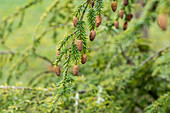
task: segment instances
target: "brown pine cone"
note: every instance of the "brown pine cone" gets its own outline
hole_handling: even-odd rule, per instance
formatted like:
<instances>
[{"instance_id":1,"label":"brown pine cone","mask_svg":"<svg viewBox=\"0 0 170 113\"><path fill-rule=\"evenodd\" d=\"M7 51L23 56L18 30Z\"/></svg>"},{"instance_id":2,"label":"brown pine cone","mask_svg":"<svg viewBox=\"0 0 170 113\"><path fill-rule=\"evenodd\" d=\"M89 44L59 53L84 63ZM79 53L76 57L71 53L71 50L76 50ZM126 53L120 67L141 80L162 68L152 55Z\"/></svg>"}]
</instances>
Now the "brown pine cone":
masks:
<instances>
[{"instance_id":1,"label":"brown pine cone","mask_svg":"<svg viewBox=\"0 0 170 113\"><path fill-rule=\"evenodd\" d=\"M73 68L73 75L76 76L77 76L77 75L79 71L79 66L75 65Z\"/></svg>"},{"instance_id":2,"label":"brown pine cone","mask_svg":"<svg viewBox=\"0 0 170 113\"><path fill-rule=\"evenodd\" d=\"M123 0L124 6L127 6L128 4L128 0Z\"/></svg>"},{"instance_id":3,"label":"brown pine cone","mask_svg":"<svg viewBox=\"0 0 170 113\"><path fill-rule=\"evenodd\" d=\"M115 1L114 0L111 4L112 11L115 12L117 8L117 2Z\"/></svg>"},{"instance_id":4,"label":"brown pine cone","mask_svg":"<svg viewBox=\"0 0 170 113\"><path fill-rule=\"evenodd\" d=\"M96 28L97 27L99 27L102 21L102 20L101 16L96 16L95 21Z\"/></svg>"},{"instance_id":5,"label":"brown pine cone","mask_svg":"<svg viewBox=\"0 0 170 113\"><path fill-rule=\"evenodd\" d=\"M128 14L127 15L127 20L130 21L131 21L131 20L133 17L134 16L130 13Z\"/></svg>"},{"instance_id":6,"label":"brown pine cone","mask_svg":"<svg viewBox=\"0 0 170 113\"><path fill-rule=\"evenodd\" d=\"M119 10L119 16L122 20L123 19L124 11L123 10Z\"/></svg>"},{"instance_id":7,"label":"brown pine cone","mask_svg":"<svg viewBox=\"0 0 170 113\"><path fill-rule=\"evenodd\" d=\"M77 49L81 52L83 48L83 41L81 40L77 40Z\"/></svg>"},{"instance_id":8,"label":"brown pine cone","mask_svg":"<svg viewBox=\"0 0 170 113\"><path fill-rule=\"evenodd\" d=\"M128 22L124 22L123 26L123 30L126 30L128 26Z\"/></svg>"},{"instance_id":9,"label":"brown pine cone","mask_svg":"<svg viewBox=\"0 0 170 113\"><path fill-rule=\"evenodd\" d=\"M95 30L93 30L90 32L90 36L89 34L90 41L93 41L95 38L96 34Z\"/></svg>"},{"instance_id":10,"label":"brown pine cone","mask_svg":"<svg viewBox=\"0 0 170 113\"><path fill-rule=\"evenodd\" d=\"M96 2L92 1L91 2L92 9L94 7L94 3Z\"/></svg>"},{"instance_id":11,"label":"brown pine cone","mask_svg":"<svg viewBox=\"0 0 170 113\"><path fill-rule=\"evenodd\" d=\"M54 71L58 77L60 74L60 67L55 65L54 67Z\"/></svg>"},{"instance_id":12,"label":"brown pine cone","mask_svg":"<svg viewBox=\"0 0 170 113\"><path fill-rule=\"evenodd\" d=\"M82 64L85 64L87 60L87 55L85 54L83 54L81 60Z\"/></svg>"},{"instance_id":13,"label":"brown pine cone","mask_svg":"<svg viewBox=\"0 0 170 113\"><path fill-rule=\"evenodd\" d=\"M117 29L119 29L119 23L120 22L116 21L115 20L114 25L116 28Z\"/></svg>"},{"instance_id":14,"label":"brown pine cone","mask_svg":"<svg viewBox=\"0 0 170 113\"><path fill-rule=\"evenodd\" d=\"M157 22L160 28L164 31L167 29L168 19L166 18L168 18L166 14L159 14L158 17Z\"/></svg>"},{"instance_id":15,"label":"brown pine cone","mask_svg":"<svg viewBox=\"0 0 170 113\"><path fill-rule=\"evenodd\" d=\"M73 17L73 23L74 27L78 27L77 26L78 21L79 21L77 17Z\"/></svg>"}]
</instances>

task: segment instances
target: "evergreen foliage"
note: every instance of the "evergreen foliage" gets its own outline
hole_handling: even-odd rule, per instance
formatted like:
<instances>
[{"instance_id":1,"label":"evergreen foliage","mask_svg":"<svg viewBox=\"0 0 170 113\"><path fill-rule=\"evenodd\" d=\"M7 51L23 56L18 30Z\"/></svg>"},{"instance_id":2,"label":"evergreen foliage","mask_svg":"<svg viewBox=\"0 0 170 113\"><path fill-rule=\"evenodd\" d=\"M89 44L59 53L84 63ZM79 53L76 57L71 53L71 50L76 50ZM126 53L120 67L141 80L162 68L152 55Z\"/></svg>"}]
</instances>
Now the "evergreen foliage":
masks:
<instances>
[{"instance_id":1,"label":"evergreen foliage","mask_svg":"<svg viewBox=\"0 0 170 113\"><path fill-rule=\"evenodd\" d=\"M124 5L124 0L86 0L80 1L66 0L62 1L58 0L51 1L35 0L30 0L25 5L19 8L10 16L2 18L0 26L0 39L1 43L0 50L0 112L4 113L13 112L21 113L28 112L38 113L55 112L85 112L128 113L169 113L170 111L170 57L170 44L159 50L152 49L150 41L144 37L143 32L144 26L151 29L157 20L160 27L158 32L169 32L168 26L164 20L158 20L158 15L162 15L168 19L170 9L168 0L147 0L143 1L129 0L127 5ZM28 45L15 50L7 41L14 40L11 38L13 34L26 26L27 14L27 10L42 4L51 3L46 9L34 27L31 33L32 42ZM90 42L88 38L89 34L93 29L96 33L94 42ZM53 66L59 66L61 70L60 76L55 75ZM111 5L112 1L117 1L117 10L112 13ZM79 66L79 72L78 76L74 76L73 69L75 65ZM78 21L75 28L72 24L72 17L77 17ZM87 54L87 63L81 64L83 54ZM83 44L83 49L79 51L77 41L81 40ZM119 16L119 9L124 11L122 20ZM119 29L116 29L114 22L119 21ZM132 20L128 18L128 14L133 14ZM101 25L96 27L96 21L100 21ZM127 22L127 30L124 29L124 22ZM138 7L142 8L139 15L137 11ZM95 20L99 15L102 20ZM55 57L55 50L59 53ZM43 66L48 64L48 69ZM34 70L37 65L38 71ZM48 45L52 45L53 49L51 53L52 48ZM95 3L93 8L92 2ZM162 28L163 25L166 29Z\"/></svg>"}]
</instances>

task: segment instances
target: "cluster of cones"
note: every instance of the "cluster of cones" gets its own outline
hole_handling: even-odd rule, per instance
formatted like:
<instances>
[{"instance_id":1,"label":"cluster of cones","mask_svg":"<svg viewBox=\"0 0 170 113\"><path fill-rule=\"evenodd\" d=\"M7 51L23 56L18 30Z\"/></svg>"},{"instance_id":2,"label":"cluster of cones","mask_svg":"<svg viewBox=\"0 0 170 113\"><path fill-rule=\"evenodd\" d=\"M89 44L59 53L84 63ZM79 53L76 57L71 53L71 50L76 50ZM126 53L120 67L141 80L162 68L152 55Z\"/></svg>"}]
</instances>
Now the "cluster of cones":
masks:
<instances>
[{"instance_id":1,"label":"cluster of cones","mask_svg":"<svg viewBox=\"0 0 170 113\"><path fill-rule=\"evenodd\" d=\"M54 68L54 72L55 72L57 76L59 76L61 71L60 68L60 66L59 65L55 65ZM73 75L77 76L77 75L79 71L79 66L76 64L73 68ZM81 59L81 63L84 64L86 63L87 59L87 55L85 54L83 54ZM82 49L82 47L80 47L79 42L80 44L79 40L77 43L78 47L77 47L80 52ZM60 51L57 51L56 53L56 57L58 57L60 53Z\"/></svg>"},{"instance_id":2,"label":"cluster of cones","mask_svg":"<svg viewBox=\"0 0 170 113\"><path fill-rule=\"evenodd\" d=\"M95 29L91 30L89 35L90 41L93 41L95 39L96 35L96 31L94 30ZM81 52L83 48L83 41L80 39L78 39L77 42L77 49ZM95 21L95 26L98 27L99 27L102 21L102 20L101 16L96 16ZM79 66L76 64L73 68L73 75L76 76L77 76L77 75L79 71ZM87 55L84 53L81 58L81 63L84 64L86 63L87 59ZM77 24L79 20L78 17L73 17L73 23L74 27L77 27ZM94 5L94 1L90 1L91 6L93 9ZM58 68L57 72L59 70Z\"/></svg>"},{"instance_id":3,"label":"cluster of cones","mask_svg":"<svg viewBox=\"0 0 170 113\"><path fill-rule=\"evenodd\" d=\"M125 20L126 20L123 25L123 30L126 30L128 26L128 21L132 21L130 20L134 17L133 16L130 12L129 14L126 14L126 16ZM117 9L118 3L116 1L112 1L111 6L113 12L115 12ZM122 20L123 19L125 14L124 11L125 10L119 10L119 16ZM114 23L115 28L118 29L119 29L119 22L116 20ZM125 6L127 6L129 2L128 0L123 0L124 7Z\"/></svg>"},{"instance_id":4,"label":"cluster of cones","mask_svg":"<svg viewBox=\"0 0 170 113\"><path fill-rule=\"evenodd\" d=\"M119 10L119 16L122 20L123 19L125 14L125 20L126 20L123 25L123 30L126 30L128 26L128 22L133 18L133 15L131 13L127 14L124 13L124 10ZM166 30L167 26L167 19L165 15L159 15L158 18L158 24L161 28L162 30ZM99 14L97 17L96 15L95 22L95 26L98 27L99 27L102 21L102 18ZM77 42L77 49L81 52L83 48L83 41L80 39L78 39ZM93 41L95 39L96 35L96 31L94 29L90 31L90 36L89 34L90 41ZM79 70L79 66L76 64L73 68L73 75L76 76L78 75ZM118 5L116 1L112 1L111 6L113 12L114 12L118 9L117 8ZM81 58L81 63L84 64L86 63L87 59L87 55L84 53ZM59 77L60 73L60 68L57 64L55 67L54 65L54 71ZM74 27L77 27L77 24L79 20L78 17L73 17L73 23ZM119 22L116 20L114 23L115 28L118 29L119 29ZM129 2L128 0L123 0L124 7L125 6L127 6ZM91 0L90 5L91 3L92 9L94 6L94 2L95 1ZM57 58L60 52L58 50L56 53L56 56Z\"/></svg>"}]
</instances>

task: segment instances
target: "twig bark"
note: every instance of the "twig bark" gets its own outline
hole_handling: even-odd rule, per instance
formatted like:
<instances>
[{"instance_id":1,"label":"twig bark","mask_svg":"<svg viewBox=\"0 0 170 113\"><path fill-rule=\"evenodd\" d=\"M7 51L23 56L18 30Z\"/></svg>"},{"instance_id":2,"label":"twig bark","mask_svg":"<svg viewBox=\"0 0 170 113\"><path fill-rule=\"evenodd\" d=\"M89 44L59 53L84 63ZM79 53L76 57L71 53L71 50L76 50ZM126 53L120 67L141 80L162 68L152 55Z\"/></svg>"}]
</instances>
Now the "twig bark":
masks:
<instances>
[{"instance_id":1,"label":"twig bark","mask_svg":"<svg viewBox=\"0 0 170 113\"><path fill-rule=\"evenodd\" d=\"M155 57L159 55L166 50L170 48L170 46L166 47L155 53L149 57L144 61L140 64L140 68L141 67L147 63Z\"/></svg>"},{"instance_id":2,"label":"twig bark","mask_svg":"<svg viewBox=\"0 0 170 113\"><path fill-rule=\"evenodd\" d=\"M53 65L53 62L49 59L47 57L36 54L36 56L48 62L52 65Z\"/></svg>"},{"instance_id":3,"label":"twig bark","mask_svg":"<svg viewBox=\"0 0 170 113\"><path fill-rule=\"evenodd\" d=\"M83 12L80 20L82 21L86 10L88 6L90 0L87 0L86 3L87 3Z\"/></svg>"},{"instance_id":4,"label":"twig bark","mask_svg":"<svg viewBox=\"0 0 170 113\"><path fill-rule=\"evenodd\" d=\"M33 88L21 86L20 87L18 86L0 86L0 91L1 89L8 90L38 90L49 91L56 90L53 88ZM81 91L74 91L71 93L75 94L77 92L80 94L83 94L87 92L86 90L79 90ZM49 94L47 95L51 95L53 94Z\"/></svg>"},{"instance_id":5,"label":"twig bark","mask_svg":"<svg viewBox=\"0 0 170 113\"><path fill-rule=\"evenodd\" d=\"M0 86L0 89L8 90L12 89L17 90L17 89L22 90L38 90L49 91L49 89L45 88L40 88L42 89L37 88L33 88L25 87L21 87L17 86L19 87L15 86Z\"/></svg>"},{"instance_id":6,"label":"twig bark","mask_svg":"<svg viewBox=\"0 0 170 113\"><path fill-rule=\"evenodd\" d=\"M0 54L15 54L15 52L11 51L0 51Z\"/></svg>"},{"instance_id":7,"label":"twig bark","mask_svg":"<svg viewBox=\"0 0 170 113\"><path fill-rule=\"evenodd\" d=\"M30 86L36 78L40 77L42 74L55 73L52 71L44 71L39 73L29 81L28 86Z\"/></svg>"},{"instance_id":8,"label":"twig bark","mask_svg":"<svg viewBox=\"0 0 170 113\"><path fill-rule=\"evenodd\" d=\"M134 65L133 61L127 56L121 45L120 45L122 56L126 59L127 63L127 64L132 65Z\"/></svg>"}]
</instances>

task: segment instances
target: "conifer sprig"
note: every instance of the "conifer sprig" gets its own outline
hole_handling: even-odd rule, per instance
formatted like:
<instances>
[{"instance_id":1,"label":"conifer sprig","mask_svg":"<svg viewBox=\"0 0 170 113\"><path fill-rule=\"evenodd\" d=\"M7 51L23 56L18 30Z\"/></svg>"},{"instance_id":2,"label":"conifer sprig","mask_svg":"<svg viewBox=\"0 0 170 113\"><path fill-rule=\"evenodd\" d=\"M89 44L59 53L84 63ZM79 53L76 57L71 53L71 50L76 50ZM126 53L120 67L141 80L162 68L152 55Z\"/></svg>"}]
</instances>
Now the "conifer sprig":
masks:
<instances>
[{"instance_id":1,"label":"conifer sprig","mask_svg":"<svg viewBox=\"0 0 170 113\"><path fill-rule=\"evenodd\" d=\"M93 8L90 8L88 12L88 16L86 17L88 17L88 21L89 29L90 31L95 29L95 14L96 16L95 11Z\"/></svg>"},{"instance_id":2,"label":"conifer sprig","mask_svg":"<svg viewBox=\"0 0 170 113\"><path fill-rule=\"evenodd\" d=\"M167 93L163 95L160 97L149 106L146 108L145 109L146 113L166 113L166 111L168 108L170 104L170 92L167 92Z\"/></svg>"},{"instance_id":3,"label":"conifer sprig","mask_svg":"<svg viewBox=\"0 0 170 113\"><path fill-rule=\"evenodd\" d=\"M96 12L95 10L97 16L98 14L100 17L103 12L102 11L103 6L104 8L103 3L103 1L101 0L95 0L95 8Z\"/></svg>"}]
</instances>

